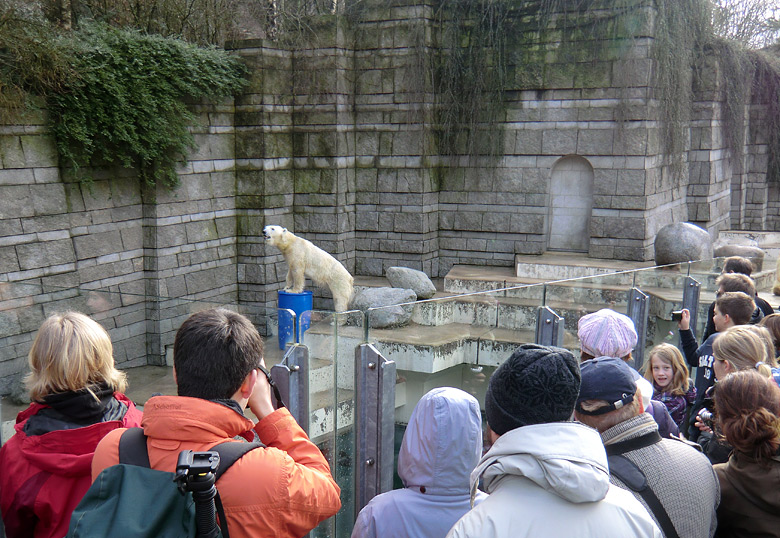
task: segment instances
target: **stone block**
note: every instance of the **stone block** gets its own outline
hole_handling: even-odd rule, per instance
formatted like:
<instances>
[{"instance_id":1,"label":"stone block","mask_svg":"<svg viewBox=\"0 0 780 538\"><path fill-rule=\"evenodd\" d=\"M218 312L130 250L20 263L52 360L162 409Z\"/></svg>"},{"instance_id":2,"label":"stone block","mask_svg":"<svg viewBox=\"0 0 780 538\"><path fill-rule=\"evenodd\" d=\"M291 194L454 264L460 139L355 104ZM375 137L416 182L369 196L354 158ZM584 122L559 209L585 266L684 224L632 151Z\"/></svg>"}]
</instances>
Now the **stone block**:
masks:
<instances>
[{"instance_id":1,"label":"stone block","mask_svg":"<svg viewBox=\"0 0 780 538\"><path fill-rule=\"evenodd\" d=\"M75 262L76 258L71 239L23 244L16 246L16 251L18 258L20 269L23 270L33 269Z\"/></svg>"},{"instance_id":2,"label":"stone block","mask_svg":"<svg viewBox=\"0 0 780 538\"><path fill-rule=\"evenodd\" d=\"M187 241L189 243L195 243L213 240L218 238L218 236L215 222L211 220L205 220L203 221L191 222L184 225Z\"/></svg>"},{"instance_id":3,"label":"stone block","mask_svg":"<svg viewBox=\"0 0 780 538\"><path fill-rule=\"evenodd\" d=\"M25 185L8 185L3 187L2 196L0 196L0 219L27 217L34 215L34 210L33 199L30 191L30 187Z\"/></svg>"},{"instance_id":4,"label":"stone block","mask_svg":"<svg viewBox=\"0 0 780 538\"><path fill-rule=\"evenodd\" d=\"M577 130L573 129L559 129L557 130L546 130L543 132L542 145L542 153L546 155L562 155L573 154L577 152Z\"/></svg>"},{"instance_id":5,"label":"stone block","mask_svg":"<svg viewBox=\"0 0 780 538\"><path fill-rule=\"evenodd\" d=\"M424 224L423 215L415 213L399 213L394 216L393 232L402 233L424 233L428 232Z\"/></svg>"},{"instance_id":6,"label":"stone block","mask_svg":"<svg viewBox=\"0 0 780 538\"><path fill-rule=\"evenodd\" d=\"M459 211L455 216L454 229L458 230L477 231L481 230L482 222L482 214L477 212L467 211Z\"/></svg>"},{"instance_id":7,"label":"stone block","mask_svg":"<svg viewBox=\"0 0 780 538\"><path fill-rule=\"evenodd\" d=\"M20 270L19 262L15 248L12 245L7 247L0 247L0 273L4 273L15 272Z\"/></svg>"},{"instance_id":8,"label":"stone block","mask_svg":"<svg viewBox=\"0 0 780 538\"><path fill-rule=\"evenodd\" d=\"M109 232L93 233L73 238L73 244L75 248L77 259L82 260L102 256L120 251L122 246L121 234L118 230L108 231Z\"/></svg>"},{"instance_id":9,"label":"stone block","mask_svg":"<svg viewBox=\"0 0 780 538\"><path fill-rule=\"evenodd\" d=\"M607 129L583 130L578 131L577 144L577 153L580 155L611 155L613 151L613 130Z\"/></svg>"},{"instance_id":10,"label":"stone block","mask_svg":"<svg viewBox=\"0 0 780 538\"><path fill-rule=\"evenodd\" d=\"M20 136L20 140L24 153L26 166L31 168L36 167L46 167L57 166L58 162L58 152L53 137L41 135Z\"/></svg>"},{"instance_id":11,"label":"stone block","mask_svg":"<svg viewBox=\"0 0 780 538\"><path fill-rule=\"evenodd\" d=\"M101 209L105 209L113 207L112 197L111 193L110 182L105 180L100 181L95 181L86 187L82 187L82 195L85 207L88 211Z\"/></svg>"},{"instance_id":12,"label":"stone block","mask_svg":"<svg viewBox=\"0 0 780 538\"><path fill-rule=\"evenodd\" d=\"M44 185L31 185L30 190L33 206L36 215L49 215L62 213L67 210L67 206L64 185L62 184L46 184Z\"/></svg>"}]
</instances>

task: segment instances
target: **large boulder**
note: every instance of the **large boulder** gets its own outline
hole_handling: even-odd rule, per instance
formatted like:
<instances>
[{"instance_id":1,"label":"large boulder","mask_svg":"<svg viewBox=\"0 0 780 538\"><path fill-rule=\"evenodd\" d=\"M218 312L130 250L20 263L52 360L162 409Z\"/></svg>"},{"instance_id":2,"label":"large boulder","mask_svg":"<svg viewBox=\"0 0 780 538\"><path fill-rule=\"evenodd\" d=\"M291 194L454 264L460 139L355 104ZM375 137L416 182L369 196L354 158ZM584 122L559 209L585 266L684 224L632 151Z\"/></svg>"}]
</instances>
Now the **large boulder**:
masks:
<instances>
[{"instance_id":1,"label":"large boulder","mask_svg":"<svg viewBox=\"0 0 780 538\"><path fill-rule=\"evenodd\" d=\"M655 250L655 264L664 265L691 261L711 259L713 255L712 240L708 232L701 228L690 223L674 223L663 227L656 236L654 244Z\"/></svg>"},{"instance_id":2,"label":"large boulder","mask_svg":"<svg viewBox=\"0 0 780 538\"><path fill-rule=\"evenodd\" d=\"M418 299L428 299L434 296L436 289L429 277L425 273L421 271L405 267L396 266L387 269L386 276L391 285L395 288L410 289L414 291Z\"/></svg>"},{"instance_id":3,"label":"large boulder","mask_svg":"<svg viewBox=\"0 0 780 538\"><path fill-rule=\"evenodd\" d=\"M372 310L369 314L369 324L371 328L386 328L399 327L407 324L412 317L413 305L397 306L402 303L408 303L416 301L417 297L414 291L410 289L383 287L381 288L368 288L361 290L356 293L352 303L352 308L366 312L371 308L380 308L376 310Z\"/></svg>"},{"instance_id":4,"label":"large boulder","mask_svg":"<svg viewBox=\"0 0 780 538\"><path fill-rule=\"evenodd\" d=\"M723 257L740 256L748 259L753 263L754 269L757 272L762 270L763 262L765 254L763 250L755 246L742 245L738 244L721 244L723 245L716 246L713 251L715 257Z\"/></svg>"}]
</instances>

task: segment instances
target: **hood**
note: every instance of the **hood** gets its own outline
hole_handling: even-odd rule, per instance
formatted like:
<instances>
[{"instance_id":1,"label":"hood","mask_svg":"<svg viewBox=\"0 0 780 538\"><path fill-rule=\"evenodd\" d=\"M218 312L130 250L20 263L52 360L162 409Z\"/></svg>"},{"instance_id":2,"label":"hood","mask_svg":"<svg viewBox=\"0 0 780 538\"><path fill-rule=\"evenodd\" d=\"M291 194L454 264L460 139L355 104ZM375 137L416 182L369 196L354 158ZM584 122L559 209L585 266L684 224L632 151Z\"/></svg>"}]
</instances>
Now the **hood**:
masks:
<instances>
[{"instance_id":1,"label":"hood","mask_svg":"<svg viewBox=\"0 0 780 538\"><path fill-rule=\"evenodd\" d=\"M483 457L471 476L472 497L481 477L484 481L484 489L491 494L504 478L515 476L525 477L544 489L572 503L579 503L601 501L606 495L610 486L606 453L598 432L590 427L574 422L565 422L524 426L510 431L498 438L491 448Z\"/></svg>"},{"instance_id":2,"label":"hood","mask_svg":"<svg viewBox=\"0 0 780 538\"><path fill-rule=\"evenodd\" d=\"M96 423L88 426L71 429L53 431L40 435L27 436L24 432L24 426L29 418L46 406L34 402L29 408L18 415L15 430L20 437L20 449L25 458L42 470L61 476L82 476L91 474L91 464L95 449L102 438L115 429L126 426L123 421L117 420ZM115 393L116 398L123 403L133 409L132 403L123 394Z\"/></svg>"},{"instance_id":3,"label":"hood","mask_svg":"<svg viewBox=\"0 0 780 538\"><path fill-rule=\"evenodd\" d=\"M459 389L447 387L434 389L423 396L414 409L404 435L398 457L398 473L406 487L425 487L427 494L464 494L468 492L470 475L479 460L482 450L482 428L479 404L474 397Z\"/></svg>"}]
</instances>

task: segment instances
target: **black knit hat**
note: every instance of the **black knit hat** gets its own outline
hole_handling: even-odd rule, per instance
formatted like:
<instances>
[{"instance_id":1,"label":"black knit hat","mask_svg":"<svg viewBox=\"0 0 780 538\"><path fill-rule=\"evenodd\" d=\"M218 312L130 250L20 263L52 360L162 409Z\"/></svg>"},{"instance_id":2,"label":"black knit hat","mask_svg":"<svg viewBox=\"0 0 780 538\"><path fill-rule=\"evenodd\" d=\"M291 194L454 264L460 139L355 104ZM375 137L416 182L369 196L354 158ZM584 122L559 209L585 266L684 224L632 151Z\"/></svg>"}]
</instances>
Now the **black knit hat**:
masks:
<instances>
[{"instance_id":1,"label":"black knit hat","mask_svg":"<svg viewBox=\"0 0 780 538\"><path fill-rule=\"evenodd\" d=\"M497 434L501 435L513 429L527 425L564 421L571 417L580 387L580 368L573 355L565 349L534 344L523 344L494 373L490 380L485 398L485 409L488 426Z\"/></svg>"}]
</instances>

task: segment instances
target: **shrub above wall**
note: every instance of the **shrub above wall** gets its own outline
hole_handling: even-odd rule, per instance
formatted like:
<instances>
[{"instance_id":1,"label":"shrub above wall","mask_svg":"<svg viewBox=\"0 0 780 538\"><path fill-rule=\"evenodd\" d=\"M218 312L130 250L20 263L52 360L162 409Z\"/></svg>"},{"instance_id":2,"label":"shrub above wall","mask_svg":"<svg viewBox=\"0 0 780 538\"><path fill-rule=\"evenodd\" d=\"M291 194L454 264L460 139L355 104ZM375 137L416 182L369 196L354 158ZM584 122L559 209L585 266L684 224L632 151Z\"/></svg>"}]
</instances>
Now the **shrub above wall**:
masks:
<instances>
[{"instance_id":1,"label":"shrub above wall","mask_svg":"<svg viewBox=\"0 0 780 538\"><path fill-rule=\"evenodd\" d=\"M0 49L9 52L0 62L0 103L12 102L25 90L46 99L51 130L55 137L62 167L74 171L79 179L90 180L86 167L116 165L136 168L141 178L149 184L160 182L170 186L177 184L176 163L185 160L186 151L195 146L189 129L195 118L187 106L187 100L204 98L217 99L228 97L240 90L245 82L245 69L235 56L215 47L199 47L179 39L144 34L138 31L114 28L104 24L88 23L73 31L61 31L41 20L19 18L4 24L0 34Z\"/></svg>"}]
</instances>

